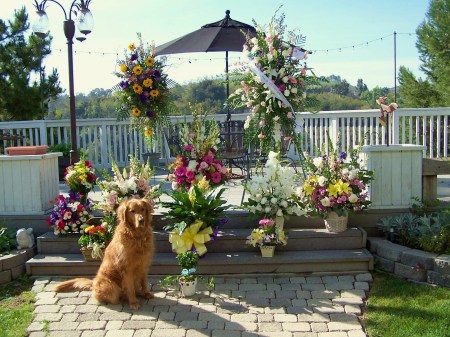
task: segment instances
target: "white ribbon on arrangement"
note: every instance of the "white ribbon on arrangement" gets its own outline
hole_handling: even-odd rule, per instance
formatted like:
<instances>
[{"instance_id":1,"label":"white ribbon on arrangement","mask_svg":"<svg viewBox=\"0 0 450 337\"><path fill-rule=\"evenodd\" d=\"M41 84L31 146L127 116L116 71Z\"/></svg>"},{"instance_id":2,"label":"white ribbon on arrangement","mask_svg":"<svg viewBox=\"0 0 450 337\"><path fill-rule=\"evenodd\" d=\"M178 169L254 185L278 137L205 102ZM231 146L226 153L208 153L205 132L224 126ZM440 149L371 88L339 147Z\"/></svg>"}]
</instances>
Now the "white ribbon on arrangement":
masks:
<instances>
[{"instance_id":1,"label":"white ribbon on arrangement","mask_svg":"<svg viewBox=\"0 0 450 337\"><path fill-rule=\"evenodd\" d=\"M275 84L259 69L253 61L250 61L248 64L249 68L267 85L269 89L275 96L277 98L290 108L294 114L294 110L292 106L283 94Z\"/></svg>"}]
</instances>

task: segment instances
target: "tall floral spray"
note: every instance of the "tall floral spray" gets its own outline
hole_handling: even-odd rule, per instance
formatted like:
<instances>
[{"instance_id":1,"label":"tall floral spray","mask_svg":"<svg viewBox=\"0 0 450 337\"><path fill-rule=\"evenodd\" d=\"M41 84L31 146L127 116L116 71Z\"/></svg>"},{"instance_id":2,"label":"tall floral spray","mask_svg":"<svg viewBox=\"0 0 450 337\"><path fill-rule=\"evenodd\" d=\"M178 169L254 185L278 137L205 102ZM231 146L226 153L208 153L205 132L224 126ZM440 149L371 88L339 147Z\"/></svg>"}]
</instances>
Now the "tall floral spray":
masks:
<instances>
[{"instance_id":1,"label":"tall floral spray","mask_svg":"<svg viewBox=\"0 0 450 337\"><path fill-rule=\"evenodd\" d=\"M165 57L155 57L155 45L145 45L143 41L140 33L137 33L138 43L130 43L125 53L125 59L117 61L121 71L115 74L121 79L119 85L120 89L117 96L119 102L118 111L118 119L127 119L131 118L132 126L139 131L143 133L147 142L151 143L153 136L157 134L159 127L167 123L167 117L174 108L170 95L169 85L170 81L168 77L164 72L165 62Z\"/></svg>"},{"instance_id":2,"label":"tall floral spray","mask_svg":"<svg viewBox=\"0 0 450 337\"><path fill-rule=\"evenodd\" d=\"M254 22L257 33L254 37L247 35L247 41L243 47L243 56L245 64L244 77L241 76L240 87L229 98L234 105L240 107L247 107L251 112L244 127L253 130L259 141L262 150L266 155L274 149L280 153L282 141L295 141L296 113L317 105L317 99L307 96L306 91L308 87L317 83L317 79L308 69L306 63L308 52L299 46L306 39L295 31L286 32L285 18L284 14L279 17L275 15L265 28Z\"/></svg>"}]
</instances>

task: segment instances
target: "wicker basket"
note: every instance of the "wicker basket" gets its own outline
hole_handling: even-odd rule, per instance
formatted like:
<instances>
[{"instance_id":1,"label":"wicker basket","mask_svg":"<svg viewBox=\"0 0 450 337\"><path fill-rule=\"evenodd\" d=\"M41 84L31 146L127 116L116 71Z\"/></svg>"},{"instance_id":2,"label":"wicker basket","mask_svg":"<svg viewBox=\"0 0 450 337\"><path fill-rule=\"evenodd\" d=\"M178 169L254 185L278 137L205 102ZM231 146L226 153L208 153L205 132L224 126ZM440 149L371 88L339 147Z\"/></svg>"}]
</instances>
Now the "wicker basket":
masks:
<instances>
[{"instance_id":1,"label":"wicker basket","mask_svg":"<svg viewBox=\"0 0 450 337\"><path fill-rule=\"evenodd\" d=\"M90 262L101 261L102 259L101 257L97 258L94 258L92 255L92 248L90 248L82 247L80 250L86 262ZM104 252L105 250L103 247L102 250L102 256L104 256Z\"/></svg>"},{"instance_id":2,"label":"wicker basket","mask_svg":"<svg viewBox=\"0 0 450 337\"><path fill-rule=\"evenodd\" d=\"M347 229L348 217L349 216L340 216L335 212L331 211L327 213L327 218L324 219L326 229L330 232L337 233L343 232Z\"/></svg>"},{"instance_id":3,"label":"wicker basket","mask_svg":"<svg viewBox=\"0 0 450 337\"><path fill-rule=\"evenodd\" d=\"M275 246L260 246L261 256L264 257L272 257L274 256Z\"/></svg>"}]
</instances>

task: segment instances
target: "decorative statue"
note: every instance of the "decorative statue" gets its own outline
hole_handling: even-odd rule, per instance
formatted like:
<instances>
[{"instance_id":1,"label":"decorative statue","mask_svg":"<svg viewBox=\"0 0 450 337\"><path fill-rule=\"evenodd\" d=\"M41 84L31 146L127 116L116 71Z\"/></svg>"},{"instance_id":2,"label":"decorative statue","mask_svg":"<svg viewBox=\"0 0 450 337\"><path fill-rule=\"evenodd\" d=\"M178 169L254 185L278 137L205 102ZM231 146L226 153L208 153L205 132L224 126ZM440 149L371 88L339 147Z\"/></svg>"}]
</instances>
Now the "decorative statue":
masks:
<instances>
[{"instance_id":1,"label":"decorative statue","mask_svg":"<svg viewBox=\"0 0 450 337\"><path fill-rule=\"evenodd\" d=\"M35 242L32 228L24 229L26 228L22 228L18 230L16 234L17 248L18 249L32 248L34 246Z\"/></svg>"},{"instance_id":2,"label":"decorative statue","mask_svg":"<svg viewBox=\"0 0 450 337\"><path fill-rule=\"evenodd\" d=\"M397 109L398 105L398 104L394 102L387 105L385 103L387 96L380 96L376 101L380 106L380 114L379 120L380 124L384 127L386 127L386 116L391 113L392 113Z\"/></svg>"}]
</instances>

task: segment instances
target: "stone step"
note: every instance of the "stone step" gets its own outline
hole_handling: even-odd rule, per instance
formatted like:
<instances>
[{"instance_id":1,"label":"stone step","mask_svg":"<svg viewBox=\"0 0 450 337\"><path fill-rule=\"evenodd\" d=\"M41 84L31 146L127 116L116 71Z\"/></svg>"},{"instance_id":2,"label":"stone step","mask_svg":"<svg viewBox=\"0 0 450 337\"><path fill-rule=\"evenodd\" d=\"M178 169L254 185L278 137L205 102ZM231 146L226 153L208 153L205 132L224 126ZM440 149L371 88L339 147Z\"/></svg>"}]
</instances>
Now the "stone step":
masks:
<instances>
[{"instance_id":1,"label":"stone step","mask_svg":"<svg viewBox=\"0 0 450 337\"><path fill-rule=\"evenodd\" d=\"M359 272L366 272L373 269L373 256L365 249L331 250L301 251L282 251L277 249L273 258L262 258L260 252L226 252L216 253L208 252L206 256L200 260L197 273L208 275L267 273L319 273L344 272L348 273ZM101 262L85 262L81 254L61 254L59 255L37 255L26 263L27 274L34 276L91 276L95 274ZM149 271L149 275L174 275L180 272L178 264L174 253L156 253L153 260L153 264Z\"/></svg>"},{"instance_id":2,"label":"stone step","mask_svg":"<svg viewBox=\"0 0 450 337\"><path fill-rule=\"evenodd\" d=\"M350 228L341 233L331 233L324 229L311 229L285 228L288 235L288 245L276 248L280 251L305 251L328 250L351 249L358 249L365 248L366 244L366 238L365 231L359 228ZM249 252L254 251L258 251L258 249L245 244L246 239L252 229L240 228L233 228L218 232L218 237L216 242L210 242L206 244L208 252L215 253L227 252L231 253L245 251ZM38 237L37 240L38 254L75 254L79 253L80 249L78 242L79 235L74 234L62 236L55 236L52 231ZM156 251L160 253L171 253L171 245L168 240L168 233L164 231L155 230L155 241Z\"/></svg>"}]
</instances>

